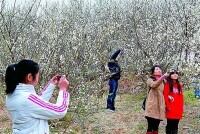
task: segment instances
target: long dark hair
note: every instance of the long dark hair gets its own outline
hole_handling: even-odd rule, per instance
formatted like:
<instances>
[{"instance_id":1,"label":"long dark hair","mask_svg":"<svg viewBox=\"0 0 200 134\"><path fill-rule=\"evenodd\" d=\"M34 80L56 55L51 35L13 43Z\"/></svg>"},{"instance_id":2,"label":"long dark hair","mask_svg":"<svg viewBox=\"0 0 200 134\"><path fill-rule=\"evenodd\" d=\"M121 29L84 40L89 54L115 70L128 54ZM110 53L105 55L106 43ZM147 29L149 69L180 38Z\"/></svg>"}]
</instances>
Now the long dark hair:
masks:
<instances>
[{"instance_id":1,"label":"long dark hair","mask_svg":"<svg viewBox=\"0 0 200 134\"><path fill-rule=\"evenodd\" d=\"M13 93L15 89L19 82L20 83L24 83L25 78L27 74L31 73L33 77L34 80L36 77L36 75L39 71L39 65L35 62L31 60L24 59L22 60L18 63L16 64L12 64L7 67L6 72L5 78L6 88L6 94L11 94Z\"/></svg>"},{"instance_id":2,"label":"long dark hair","mask_svg":"<svg viewBox=\"0 0 200 134\"><path fill-rule=\"evenodd\" d=\"M169 82L170 92L173 92L173 82L171 78L171 75L175 72L171 72L169 75L169 76L167 79L168 84ZM181 92L181 86L179 80L177 78L176 82L178 85L178 89L180 95Z\"/></svg>"}]
</instances>

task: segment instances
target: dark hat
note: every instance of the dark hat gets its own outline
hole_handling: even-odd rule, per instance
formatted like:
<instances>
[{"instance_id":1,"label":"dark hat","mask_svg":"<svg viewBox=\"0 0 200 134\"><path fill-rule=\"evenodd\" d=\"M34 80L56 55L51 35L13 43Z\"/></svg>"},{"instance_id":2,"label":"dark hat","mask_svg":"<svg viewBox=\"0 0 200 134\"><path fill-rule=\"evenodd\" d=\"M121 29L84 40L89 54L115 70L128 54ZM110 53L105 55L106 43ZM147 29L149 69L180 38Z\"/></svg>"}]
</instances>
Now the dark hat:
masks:
<instances>
[{"instance_id":1,"label":"dark hat","mask_svg":"<svg viewBox=\"0 0 200 134\"><path fill-rule=\"evenodd\" d=\"M117 50L112 54L110 59L116 59L119 54L121 50L119 49Z\"/></svg>"}]
</instances>

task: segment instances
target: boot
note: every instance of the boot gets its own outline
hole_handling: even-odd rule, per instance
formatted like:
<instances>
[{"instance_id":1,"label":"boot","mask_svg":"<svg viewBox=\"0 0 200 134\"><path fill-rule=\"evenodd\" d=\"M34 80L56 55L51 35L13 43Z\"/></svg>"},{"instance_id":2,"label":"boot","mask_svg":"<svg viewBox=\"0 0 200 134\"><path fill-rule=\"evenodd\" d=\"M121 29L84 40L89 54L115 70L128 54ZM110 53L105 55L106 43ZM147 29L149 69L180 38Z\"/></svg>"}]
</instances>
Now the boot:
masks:
<instances>
[{"instance_id":1,"label":"boot","mask_svg":"<svg viewBox=\"0 0 200 134\"><path fill-rule=\"evenodd\" d=\"M153 131L152 134L158 134L158 131Z\"/></svg>"},{"instance_id":2,"label":"boot","mask_svg":"<svg viewBox=\"0 0 200 134\"><path fill-rule=\"evenodd\" d=\"M178 134L178 130L172 130L172 134Z\"/></svg>"}]
</instances>

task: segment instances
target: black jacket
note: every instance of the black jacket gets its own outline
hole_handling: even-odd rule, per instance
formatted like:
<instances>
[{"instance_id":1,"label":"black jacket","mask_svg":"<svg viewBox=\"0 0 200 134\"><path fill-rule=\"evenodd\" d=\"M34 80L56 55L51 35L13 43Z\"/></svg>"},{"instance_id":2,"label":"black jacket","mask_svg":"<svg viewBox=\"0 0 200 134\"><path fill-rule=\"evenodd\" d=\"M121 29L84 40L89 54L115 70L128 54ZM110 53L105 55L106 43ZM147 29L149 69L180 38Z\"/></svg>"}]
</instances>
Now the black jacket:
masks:
<instances>
[{"instance_id":1,"label":"black jacket","mask_svg":"<svg viewBox=\"0 0 200 134\"><path fill-rule=\"evenodd\" d=\"M120 67L117 61L113 60L112 60L108 62L108 67L111 74L111 75L110 79L119 80L121 75L120 76L121 71Z\"/></svg>"}]
</instances>

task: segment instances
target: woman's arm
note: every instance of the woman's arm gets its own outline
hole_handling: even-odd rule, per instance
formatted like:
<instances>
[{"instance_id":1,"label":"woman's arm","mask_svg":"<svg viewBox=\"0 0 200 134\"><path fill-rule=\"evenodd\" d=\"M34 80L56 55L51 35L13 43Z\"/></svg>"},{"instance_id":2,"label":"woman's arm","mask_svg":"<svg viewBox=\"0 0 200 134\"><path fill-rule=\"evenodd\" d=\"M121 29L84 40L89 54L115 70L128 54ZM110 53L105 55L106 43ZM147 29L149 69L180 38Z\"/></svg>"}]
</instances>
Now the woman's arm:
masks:
<instances>
[{"instance_id":1,"label":"woman's arm","mask_svg":"<svg viewBox=\"0 0 200 134\"><path fill-rule=\"evenodd\" d=\"M55 85L50 82L49 83L45 85L43 89L42 89L38 95L43 99L46 101L49 101L52 95L56 85Z\"/></svg>"},{"instance_id":2,"label":"woman's arm","mask_svg":"<svg viewBox=\"0 0 200 134\"><path fill-rule=\"evenodd\" d=\"M56 119L64 117L67 111L69 103L69 94L68 92L64 90L60 90L59 93L56 104L51 103L44 100L39 96L34 94L29 95L28 99L28 103L27 107L30 115L34 118L43 119L45 120Z\"/></svg>"},{"instance_id":3,"label":"woman's arm","mask_svg":"<svg viewBox=\"0 0 200 134\"><path fill-rule=\"evenodd\" d=\"M155 81L151 78L150 77L147 81L147 85L150 87L152 88L150 89L156 89L163 81L162 77L161 79L160 77L159 79Z\"/></svg>"},{"instance_id":4,"label":"woman's arm","mask_svg":"<svg viewBox=\"0 0 200 134\"><path fill-rule=\"evenodd\" d=\"M38 95L43 99L47 101L49 101L52 95L56 85L57 85L59 81L58 80L58 74L56 74L56 75L51 78L51 79L44 87L40 92Z\"/></svg>"}]
</instances>

